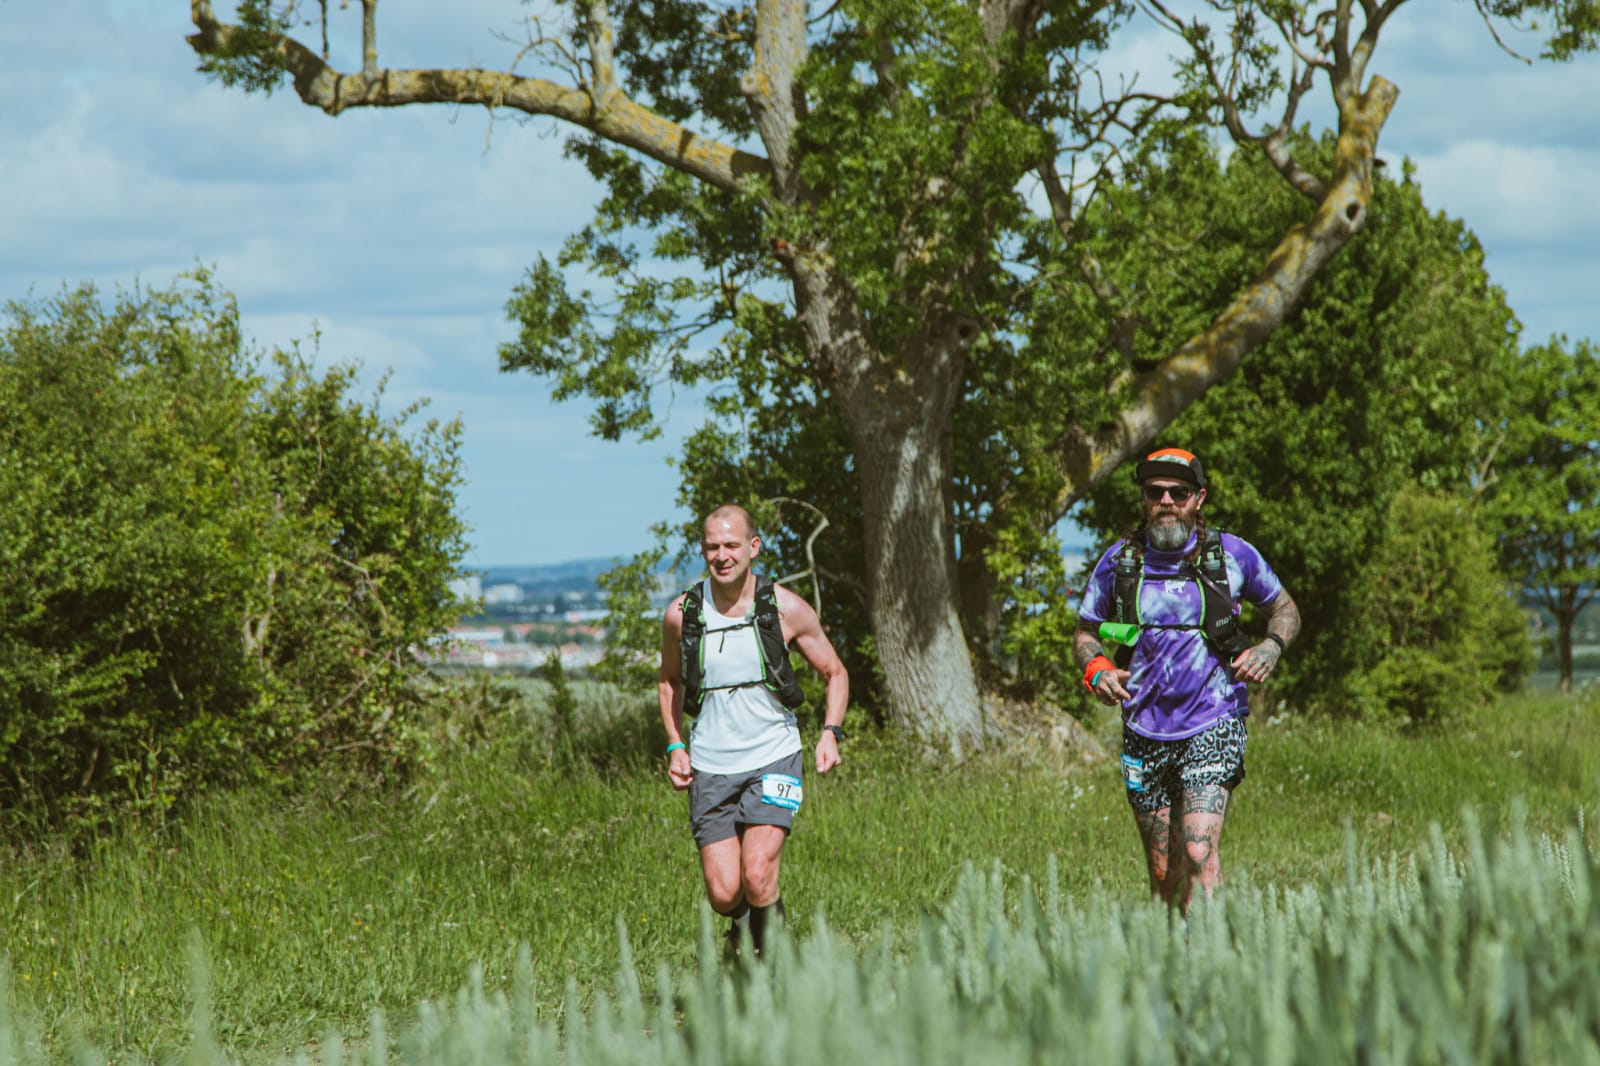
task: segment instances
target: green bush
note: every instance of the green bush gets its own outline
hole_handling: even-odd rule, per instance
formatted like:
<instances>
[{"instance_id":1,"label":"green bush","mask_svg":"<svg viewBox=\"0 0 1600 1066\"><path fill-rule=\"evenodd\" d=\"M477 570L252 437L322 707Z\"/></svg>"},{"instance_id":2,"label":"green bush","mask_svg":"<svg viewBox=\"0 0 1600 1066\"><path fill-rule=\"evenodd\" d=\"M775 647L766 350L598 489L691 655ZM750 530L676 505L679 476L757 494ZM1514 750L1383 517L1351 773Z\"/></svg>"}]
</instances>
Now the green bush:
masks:
<instances>
[{"instance_id":1,"label":"green bush","mask_svg":"<svg viewBox=\"0 0 1600 1066\"><path fill-rule=\"evenodd\" d=\"M1360 585L1358 634L1367 665L1348 681L1352 706L1366 717L1408 724L1438 723L1459 708L1482 705L1493 691L1513 688L1532 667L1532 648L1521 613L1503 575L1495 568L1492 544L1460 502L1444 495L1415 488L1397 495L1389 508L1386 535L1375 551Z\"/></svg>"},{"instance_id":2,"label":"green bush","mask_svg":"<svg viewBox=\"0 0 1600 1066\"><path fill-rule=\"evenodd\" d=\"M88 286L45 301L9 304L0 328L0 496L0 556L7 578L0 590L0 804L45 815L91 817L116 804L160 811L193 788L216 782L283 778L337 753L353 753L368 769L389 768L409 751L405 711L417 694L414 648L456 614L449 583L463 552L461 521L454 514L458 427L431 423L409 438L402 422L349 397L355 371L343 367L318 375L298 351L276 354L267 377L241 335L234 302L199 272L166 291L122 294L109 306Z\"/></svg>"}]
</instances>

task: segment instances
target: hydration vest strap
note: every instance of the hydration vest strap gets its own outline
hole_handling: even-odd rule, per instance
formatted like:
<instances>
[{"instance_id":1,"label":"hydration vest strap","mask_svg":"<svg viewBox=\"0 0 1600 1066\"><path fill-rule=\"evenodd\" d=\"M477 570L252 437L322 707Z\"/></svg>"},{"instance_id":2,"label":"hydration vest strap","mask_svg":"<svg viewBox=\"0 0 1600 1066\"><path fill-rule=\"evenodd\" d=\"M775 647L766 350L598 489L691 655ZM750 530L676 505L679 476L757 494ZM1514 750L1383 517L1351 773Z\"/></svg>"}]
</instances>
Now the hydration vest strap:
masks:
<instances>
[{"instance_id":1,"label":"hydration vest strap","mask_svg":"<svg viewBox=\"0 0 1600 1066\"><path fill-rule=\"evenodd\" d=\"M748 625L756 630L762 676L758 680L730 685L707 687L703 685L706 628L704 618L704 584L698 581L685 592L682 608L684 624L680 645L680 673L685 686L684 711L691 716L698 714L706 692L761 686L773 692L784 707L793 708L804 702L804 694L789 662L787 647L783 640L774 582L759 574L753 604L745 618L724 629L737 629Z\"/></svg>"},{"instance_id":2,"label":"hydration vest strap","mask_svg":"<svg viewBox=\"0 0 1600 1066\"><path fill-rule=\"evenodd\" d=\"M1119 623L1136 625L1143 629L1180 630L1198 630L1215 651L1233 656L1249 644L1248 638L1239 629L1233 611L1235 602L1228 584L1225 552L1222 547L1220 531L1207 530L1197 565L1189 564L1201 592L1201 624L1178 624L1146 623L1142 621L1140 604L1144 574L1142 549L1131 541L1125 542L1117 557L1113 590L1113 602ZM1132 658L1132 646L1125 645L1116 650L1117 664L1125 669Z\"/></svg>"}]
</instances>

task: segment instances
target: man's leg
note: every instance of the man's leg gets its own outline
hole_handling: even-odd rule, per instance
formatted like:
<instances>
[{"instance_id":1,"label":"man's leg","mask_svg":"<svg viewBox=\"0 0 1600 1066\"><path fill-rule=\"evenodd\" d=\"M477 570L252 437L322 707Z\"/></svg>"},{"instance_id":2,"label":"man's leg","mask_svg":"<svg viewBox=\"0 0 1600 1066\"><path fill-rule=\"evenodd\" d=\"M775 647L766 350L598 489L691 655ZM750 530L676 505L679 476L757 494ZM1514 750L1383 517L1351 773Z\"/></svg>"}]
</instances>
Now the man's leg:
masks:
<instances>
[{"instance_id":1,"label":"man's leg","mask_svg":"<svg viewBox=\"0 0 1600 1066\"><path fill-rule=\"evenodd\" d=\"M1174 864L1170 853L1171 839L1171 807L1164 807L1154 811L1142 811L1136 808L1134 812L1146 858L1152 892L1171 905L1173 901L1177 884L1172 877Z\"/></svg>"},{"instance_id":2,"label":"man's leg","mask_svg":"<svg viewBox=\"0 0 1600 1066\"><path fill-rule=\"evenodd\" d=\"M1181 891L1182 904L1186 912L1192 898L1194 886L1197 882L1208 900L1221 880L1220 863L1220 838L1226 815L1230 794L1228 788L1215 784L1203 784L1183 789L1183 808L1181 818L1181 830L1183 841Z\"/></svg>"},{"instance_id":3,"label":"man's leg","mask_svg":"<svg viewBox=\"0 0 1600 1066\"><path fill-rule=\"evenodd\" d=\"M1125 725L1123 735L1122 772L1129 802L1133 810L1146 860L1152 893L1159 896L1170 905L1175 899L1175 867L1181 867L1181 858L1172 854L1173 808L1178 799L1175 780L1170 773L1175 747L1172 743L1152 740L1134 732Z\"/></svg>"},{"instance_id":4,"label":"man's leg","mask_svg":"<svg viewBox=\"0 0 1600 1066\"><path fill-rule=\"evenodd\" d=\"M740 840L734 836L700 847L702 868L709 903L714 911L733 920L725 934L724 957L730 961L737 957L743 930L748 928L749 908L745 901L740 881Z\"/></svg>"},{"instance_id":5,"label":"man's leg","mask_svg":"<svg viewBox=\"0 0 1600 1066\"><path fill-rule=\"evenodd\" d=\"M764 949L766 932L771 916L775 913L781 918L783 911L778 881L782 850L787 837L787 831L783 826L754 824L741 827L741 879L744 897L750 908L750 928L753 948L758 956Z\"/></svg>"},{"instance_id":6,"label":"man's leg","mask_svg":"<svg viewBox=\"0 0 1600 1066\"><path fill-rule=\"evenodd\" d=\"M1174 834L1181 838L1183 866L1181 893L1183 907L1186 913L1197 882L1207 899L1221 882L1220 839L1232 792L1245 778L1246 722L1241 718L1224 719L1184 743L1180 774L1181 813L1174 814Z\"/></svg>"},{"instance_id":7,"label":"man's leg","mask_svg":"<svg viewBox=\"0 0 1600 1066\"><path fill-rule=\"evenodd\" d=\"M713 910L727 917L737 918L742 914L746 903L741 881L741 844L738 836L733 836L703 846L700 850L702 868L708 899Z\"/></svg>"}]
</instances>

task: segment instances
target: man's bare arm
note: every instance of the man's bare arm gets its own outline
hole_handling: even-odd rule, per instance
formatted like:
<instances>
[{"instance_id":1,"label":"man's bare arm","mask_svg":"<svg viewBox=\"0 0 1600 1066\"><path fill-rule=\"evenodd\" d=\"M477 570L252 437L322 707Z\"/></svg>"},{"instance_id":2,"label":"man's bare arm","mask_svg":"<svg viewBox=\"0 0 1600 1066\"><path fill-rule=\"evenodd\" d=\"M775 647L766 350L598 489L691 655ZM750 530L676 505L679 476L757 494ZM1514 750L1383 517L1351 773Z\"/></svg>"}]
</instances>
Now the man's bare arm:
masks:
<instances>
[{"instance_id":1,"label":"man's bare arm","mask_svg":"<svg viewBox=\"0 0 1600 1066\"><path fill-rule=\"evenodd\" d=\"M1097 656L1106 654L1096 632L1084 627L1081 623L1074 633L1073 648L1074 659L1080 672L1087 668L1088 663Z\"/></svg>"},{"instance_id":2,"label":"man's bare arm","mask_svg":"<svg viewBox=\"0 0 1600 1066\"><path fill-rule=\"evenodd\" d=\"M674 787L681 790L688 787L693 778L683 730L684 701L685 691L681 674L680 655L683 619L681 597L667 608L663 618L661 656L658 672L658 703L668 747L677 746L668 754L668 776Z\"/></svg>"},{"instance_id":3,"label":"man's bare arm","mask_svg":"<svg viewBox=\"0 0 1600 1066\"><path fill-rule=\"evenodd\" d=\"M668 743L681 743L684 689L681 675L680 650L683 619L681 598L668 606L663 618L661 652L658 673L658 701Z\"/></svg>"},{"instance_id":4,"label":"man's bare arm","mask_svg":"<svg viewBox=\"0 0 1600 1066\"><path fill-rule=\"evenodd\" d=\"M815 610L803 598L779 587L779 606L790 642L826 682L825 718L826 725L842 725L848 703L848 674L836 651L824 632Z\"/></svg>"},{"instance_id":5,"label":"man's bare arm","mask_svg":"<svg viewBox=\"0 0 1600 1066\"><path fill-rule=\"evenodd\" d=\"M1287 589L1282 589L1276 597L1262 608L1267 614L1267 638L1240 653L1230 664L1239 680L1258 683L1266 680L1280 660L1283 652L1299 631L1300 619L1298 609Z\"/></svg>"},{"instance_id":6,"label":"man's bare arm","mask_svg":"<svg viewBox=\"0 0 1600 1066\"><path fill-rule=\"evenodd\" d=\"M1301 629L1301 618L1297 605L1285 587L1273 601L1264 608L1267 614L1267 632L1276 636L1287 646L1295 639Z\"/></svg>"}]
</instances>

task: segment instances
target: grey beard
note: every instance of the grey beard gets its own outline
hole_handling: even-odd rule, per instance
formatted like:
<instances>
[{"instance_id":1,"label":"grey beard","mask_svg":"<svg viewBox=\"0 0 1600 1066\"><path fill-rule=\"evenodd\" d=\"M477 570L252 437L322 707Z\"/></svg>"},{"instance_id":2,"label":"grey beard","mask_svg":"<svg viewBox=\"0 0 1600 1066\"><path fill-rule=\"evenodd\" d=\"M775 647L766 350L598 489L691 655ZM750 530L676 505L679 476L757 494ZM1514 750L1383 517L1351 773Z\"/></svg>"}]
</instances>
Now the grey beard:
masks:
<instances>
[{"instance_id":1,"label":"grey beard","mask_svg":"<svg viewBox=\"0 0 1600 1066\"><path fill-rule=\"evenodd\" d=\"M1151 547L1165 551L1174 551L1182 548L1187 541L1193 529L1192 525L1179 518L1171 525L1153 524L1148 527L1147 534Z\"/></svg>"}]
</instances>

